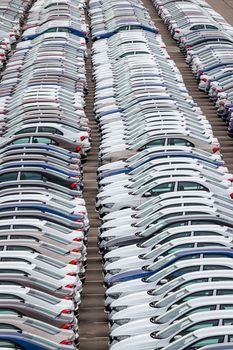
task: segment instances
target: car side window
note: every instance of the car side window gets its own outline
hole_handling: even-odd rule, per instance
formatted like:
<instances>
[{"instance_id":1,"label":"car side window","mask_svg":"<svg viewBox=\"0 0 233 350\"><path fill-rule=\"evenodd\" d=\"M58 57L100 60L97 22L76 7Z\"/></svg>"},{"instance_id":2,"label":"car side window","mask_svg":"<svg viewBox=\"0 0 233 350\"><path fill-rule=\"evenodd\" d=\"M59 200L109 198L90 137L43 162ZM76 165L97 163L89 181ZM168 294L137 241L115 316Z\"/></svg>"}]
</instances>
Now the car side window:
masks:
<instances>
[{"instance_id":1,"label":"car side window","mask_svg":"<svg viewBox=\"0 0 233 350\"><path fill-rule=\"evenodd\" d=\"M202 290L204 291L200 291L192 293L181 299L178 303L178 304L191 300L195 298L210 296L214 295L213 294L213 290Z\"/></svg>"},{"instance_id":2,"label":"car side window","mask_svg":"<svg viewBox=\"0 0 233 350\"><path fill-rule=\"evenodd\" d=\"M166 278L169 282L170 281L187 273L198 271L200 270L199 266L191 266L189 267L183 268L173 272L173 273L170 274L166 276Z\"/></svg>"},{"instance_id":3,"label":"car side window","mask_svg":"<svg viewBox=\"0 0 233 350\"><path fill-rule=\"evenodd\" d=\"M224 340L224 336L212 336L214 337L209 337L196 342L191 345L190 345L183 349L184 350L197 350L205 346L217 344L222 343Z\"/></svg>"},{"instance_id":4,"label":"car side window","mask_svg":"<svg viewBox=\"0 0 233 350\"><path fill-rule=\"evenodd\" d=\"M199 25L195 25L191 27L190 26L190 30L197 30L204 29L204 25L200 24Z\"/></svg>"},{"instance_id":5,"label":"car side window","mask_svg":"<svg viewBox=\"0 0 233 350\"><path fill-rule=\"evenodd\" d=\"M23 348L16 343L12 342L13 341L0 340L0 348L8 349L19 350L24 350Z\"/></svg>"},{"instance_id":6,"label":"car side window","mask_svg":"<svg viewBox=\"0 0 233 350\"><path fill-rule=\"evenodd\" d=\"M63 135L63 133L59 130L53 127L52 127L40 126L42 127L38 127L38 132L46 132L56 134Z\"/></svg>"},{"instance_id":7,"label":"car side window","mask_svg":"<svg viewBox=\"0 0 233 350\"><path fill-rule=\"evenodd\" d=\"M219 308L221 310L233 310L233 304L221 304Z\"/></svg>"},{"instance_id":8,"label":"car side window","mask_svg":"<svg viewBox=\"0 0 233 350\"><path fill-rule=\"evenodd\" d=\"M181 146L194 147L194 145L189 141L185 139L179 138L172 138L168 139L168 145L173 146Z\"/></svg>"},{"instance_id":9,"label":"car side window","mask_svg":"<svg viewBox=\"0 0 233 350\"><path fill-rule=\"evenodd\" d=\"M211 320L200 322L197 323L189 327L188 327L177 334L178 335L185 336L185 335L197 330L202 329L206 327L218 326L219 320L215 319L217 320ZM170 340L173 341L175 340L174 337Z\"/></svg>"},{"instance_id":10,"label":"car side window","mask_svg":"<svg viewBox=\"0 0 233 350\"><path fill-rule=\"evenodd\" d=\"M30 137L25 137L23 138L19 138L11 142L10 144L15 145L20 144L29 143L30 139Z\"/></svg>"},{"instance_id":11,"label":"car side window","mask_svg":"<svg viewBox=\"0 0 233 350\"><path fill-rule=\"evenodd\" d=\"M8 172L10 173L1 174L0 177L0 182L11 181L15 181L17 180L18 172Z\"/></svg>"},{"instance_id":12,"label":"car side window","mask_svg":"<svg viewBox=\"0 0 233 350\"><path fill-rule=\"evenodd\" d=\"M11 309L4 308L0 309L0 315L6 315L4 314L11 315L20 315L20 313L15 310ZM0 346L1 348L1 343Z\"/></svg>"},{"instance_id":13,"label":"car side window","mask_svg":"<svg viewBox=\"0 0 233 350\"><path fill-rule=\"evenodd\" d=\"M150 190L150 192L152 196L156 196L161 194L174 191L175 183L176 182L168 182L170 183L165 183L154 187L154 188Z\"/></svg>"},{"instance_id":14,"label":"car side window","mask_svg":"<svg viewBox=\"0 0 233 350\"><path fill-rule=\"evenodd\" d=\"M233 319L229 319L231 318L227 319L223 319L222 324L224 326L232 326L233 324ZM233 341L233 337L232 336L228 336L231 337L231 343Z\"/></svg>"},{"instance_id":15,"label":"car side window","mask_svg":"<svg viewBox=\"0 0 233 350\"><path fill-rule=\"evenodd\" d=\"M9 275L7 274L12 274L23 275L23 276L27 275L24 271L12 269L0 269L0 274L5 274ZM1 295L0 298L1 300Z\"/></svg>"},{"instance_id":16,"label":"car side window","mask_svg":"<svg viewBox=\"0 0 233 350\"><path fill-rule=\"evenodd\" d=\"M19 328L15 326L10 324L0 323L0 330L4 330L7 329L20 331L20 328Z\"/></svg>"},{"instance_id":17,"label":"car side window","mask_svg":"<svg viewBox=\"0 0 233 350\"><path fill-rule=\"evenodd\" d=\"M216 291L216 295L232 295L233 294L233 290L231 289L221 289Z\"/></svg>"},{"instance_id":18,"label":"car side window","mask_svg":"<svg viewBox=\"0 0 233 350\"><path fill-rule=\"evenodd\" d=\"M24 300L16 295L10 294L0 293L0 299L10 299L23 301Z\"/></svg>"},{"instance_id":19,"label":"car side window","mask_svg":"<svg viewBox=\"0 0 233 350\"><path fill-rule=\"evenodd\" d=\"M14 134L17 134L15 135L27 133L32 133L36 131L36 127L28 127L30 128L25 128L21 130L20 130Z\"/></svg>"},{"instance_id":20,"label":"car side window","mask_svg":"<svg viewBox=\"0 0 233 350\"><path fill-rule=\"evenodd\" d=\"M183 314L178 318L177 318L178 320L183 318L189 315L190 315L201 312L210 311L216 310L216 305L209 305L207 306L203 306L195 308L194 308L190 310L184 314Z\"/></svg>"},{"instance_id":21,"label":"car side window","mask_svg":"<svg viewBox=\"0 0 233 350\"><path fill-rule=\"evenodd\" d=\"M222 270L223 268L223 266L219 265L204 265L203 267L203 271L210 270ZM231 270L231 267L225 266L224 265L224 270Z\"/></svg>"},{"instance_id":22,"label":"car side window","mask_svg":"<svg viewBox=\"0 0 233 350\"><path fill-rule=\"evenodd\" d=\"M207 24L206 27L206 29L217 30L219 29L215 26L211 25L209 25Z\"/></svg>"},{"instance_id":23,"label":"car side window","mask_svg":"<svg viewBox=\"0 0 233 350\"><path fill-rule=\"evenodd\" d=\"M22 173L21 171L21 175L20 179L23 180L44 180L44 178L42 174L40 173L27 171L23 171Z\"/></svg>"},{"instance_id":24,"label":"car side window","mask_svg":"<svg viewBox=\"0 0 233 350\"><path fill-rule=\"evenodd\" d=\"M209 190L205 187L202 185L201 184L190 181L180 181L178 184L178 191L197 191L195 190L205 191L209 192Z\"/></svg>"},{"instance_id":25,"label":"car side window","mask_svg":"<svg viewBox=\"0 0 233 350\"><path fill-rule=\"evenodd\" d=\"M44 137L33 137L32 139L32 143L41 143L49 145L49 144L52 145L58 145L58 143L50 138Z\"/></svg>"},{"instance_id":26,"label":"car side window","mask_svg":"<svg viewBox=\"0 0 233 350\"><path fill-rule=\"evenodd\" d=\"M165 144L165 139L157 139L159 140L155 140L148 143L141 148L141 150L144 149L151 148L149 147L154 147L158 146L156 147L164 146Z\"/></svg>"}]
</instances>

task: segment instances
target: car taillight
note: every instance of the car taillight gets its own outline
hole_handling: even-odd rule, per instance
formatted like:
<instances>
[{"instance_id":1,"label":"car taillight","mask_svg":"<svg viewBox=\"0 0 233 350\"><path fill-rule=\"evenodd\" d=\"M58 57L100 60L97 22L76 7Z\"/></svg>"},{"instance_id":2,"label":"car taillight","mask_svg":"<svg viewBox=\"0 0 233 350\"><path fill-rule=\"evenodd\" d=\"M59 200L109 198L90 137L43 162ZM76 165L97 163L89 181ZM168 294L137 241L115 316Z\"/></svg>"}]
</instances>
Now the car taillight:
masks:
<instances>
[{"instance_id":1,"label":"car taillight","mask_svg":"<svg viewBox=\"0 0 233 350\"><path fill-rule=\"evenodd\" d=\"M78 231L83 231L83 229L81 228L76 228L73 230Z\"/></svg>"},{"instance_id":2,"label":"car taillight","mask_svg":"<svg viewBox=\"0 0 233 350\"><path fill-rule=\"evenodd\" d=\"M229 178L228 180L229 182L233 182L233 178Z\"/></svg>"},{"instance_id":3,"label":"car taillight","mask_svg":"<svg viewBox=\"0 0 233 350\"><path fill-rule=\"evenodd\" d=\"M193 47L191 45L187 45L186 48L188 49Z\"/></svg>"},{"instance_id":4,"label":"car taillight","mask_svg":"<svg viewBox=\"0 0 233 350\"><path fill-rule=\"evenodd\" d=\"M78 219L76 220L74 221L76 222L82 222L82 220Z\"/></svg>"},{"instance_id":5,"label":"car taillight","mask_svg":"<svg viewBox=\"0 0 233 350\"><path fill-rule=\"evenodd\" d=\"M215 153L221 149L219 147L215 147L212 149L213 153Z\"/></svg>"},{"instance_id":6,"label":"car taillight","mask_svg":"<svg viewBox=\"0 0 233 350\"><path fill-rule=\"evenodd\" d=\"M69 289L75 288L76 285L74 284L68 284L64 287L66 288L70 288Z\"/></svg>"},{"instance_id":7,"label":"car taillight","mask_svg":"<svg viewBox=\"0 0 233 350\"><path fill-rule=\"evenodd\" d=\"M74 272L69 272L68 274L67 272L67 276L76 276L78 274Z\"/></svg>"},{"instance_id":8,"label":"car taillight","mask_svg":"<svg viewBox=\"0 0 233 350\"><path fill-rule=\"evenodd\" d=\"M68 263L72 265L77 265L79 262L79 260L77 259L74 259Z\"/></svg>"},{"instance_id":9,"label":"car taillight","mask_svg":"<svg viewBox=\"0 0 233 350\"><path fill-rule=\"evenodd\" d=\"M82 238L76 237L78 238L74 238L73 241L77 242L82 241Z\"/></svg>"},{"instance_id":10,"label":"car taillight","mask_svg":"<svg viewBox=\"0 0 233 350\"><path fill-rule=\"evenodd\" d=\"M65 324L59 328L66 329L72 329L74 326L74 324L68 324L70 323L66 324Z\"/></svg>"},{"instance_id":11,"label":"car taillight","mask_svg":"<svg viewBox=\"0 0 233 350\"><path fill-rule=\"evenodd\" d=\"M66 345L70 345L74 342L71 340L64 340L59 343L61 344Z\"/></svg>"},{"instance_id":12,"label":"car taillight","mask_svg":"<svg viewBox=\"0 0 233 350\"><path fill-rule=\"evenodd\" d=\"M72 310L70 309L65 309L60 312L63 314L71 314L72 312Z\"/></svg>"},{"instance_id":13,"label":"car taillight","mask_svg":"<svg viewBox=\"0 0 233 350\"><path fill-rule=\"evenodd\" d=\"M82 141L83 141L88 137L86 136L81 136L80 139Z\"/></svg>"},{"instance_id":14,"label":"car taillight","mask_svg":"<svg viewBox=\"0 0 233 350\"><path fill-rule=\"evenodd\" d=\"M66 300L73 300L73 297L71 296L64 296L63 299Z\"/></svg>"},{"instance_id":15,"label":"car taillight","mask_svg":"<svg viewBox=\"0 0 233 350\"><path fill-rule=\"evenodd\" d=\"M231 193L230 196L233 200L233 193Z\"/></svg>"},{"instance_id":16,"label":"car taillight","mask_svg":"<svg viewBox=\"0 0 233 350\"><path fill-rule=\"evenodd\" d=\"M77 184L76 182L72 183L71 183L69 187L71 189L72 189L76 188Z\"/></svg>"},{"instance_id":17,"label":"car taillight","mask_svg":"<svg viewBox=\"0 0 233 350\"><path fill-rule=\"evenodd\" d=\"M72 252L78 253L80 251L77 247L76 249L73 249Z\"/></svg>"},{"instance_id":18,"label":"car taillight","mask_svg":"<svg viewBox=\"0 0 233 350\"><path fill-rule=\"evenodd\" d=\"M180 34L180 30L178 29L176 29L175 32L179 34Z\"/></svg>"},{"instance_id":19,"label":"car taillight","mask_svg":"<svg viewBox=\"0 0 233 350\"><path fill-rule=\"evenodd\" d=\"M75 149L76 152L80 152L82 148L81 146L77 146Z\"/></svg>"},{"instance_id":20,"label":"car taillight","mask_svg":"<svg viewBox=\"0 0 233 350\"><path fill-rule=\"evenodd\" d=\"M202 71L200 71L199 74L202 75L205 73Z\"/></svg>"},{"instance_id":21,"label":"car taillight","mask_svg":"<svg viewBox=\"0 0 233 350\"><path fill-rule=\"evenodd\" d=\"M207 80L207 78L203 78L205 77L201 78L202 81L206 82Z\"/></svg>"}]
</instances>

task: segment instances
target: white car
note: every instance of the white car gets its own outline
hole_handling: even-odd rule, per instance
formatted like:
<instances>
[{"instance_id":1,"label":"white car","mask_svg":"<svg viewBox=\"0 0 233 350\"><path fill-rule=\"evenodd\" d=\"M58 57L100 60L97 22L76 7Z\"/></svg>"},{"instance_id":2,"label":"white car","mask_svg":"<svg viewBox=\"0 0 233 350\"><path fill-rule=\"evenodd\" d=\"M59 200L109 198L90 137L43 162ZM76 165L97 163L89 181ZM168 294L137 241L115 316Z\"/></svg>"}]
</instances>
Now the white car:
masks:
<instances>
[{"instance_id":1,"label":"white car","mask_svg":"<svg viewBox=\"0 0 233 350\"><path fill-rule=\"evenodd\" d=\"M110 347L111 350L132 350L134 349L143 350L160 349L170 344L197 329L207 327L216 327L220 326L229 325L232 319L232 315L230 310L215 310L213 311L201 312L184 318L179 321L173 325L169 326L166 330L164 330L157 332L152 331L144 334L134 336L124 339Z\"/></svg>"},{"instance_id":2,"label":"white car","mask_svg":"<svg viewBox=\"0 0 233 350\"><path fill-rule=\"evenodd\" d=\"M224 270L224 268L229 269L233 268L232 260L227 258L223 258L216 260L216 258L210 258L201 258L193 260L191 259L183 261L179 261L169 266L164 268L160 271L155 273L151 276L146 278L147 279L140 278L116 284L110 287L106 291L106 299L105 306L111 304L113 300L133 293L145 291L158 288L159 286L164 285L168 282L173 280L180 276L190 272L203 270L203 266L207 266L206 270L219 269Z\"/></svg>"},{"instance_id":3,"label":"white car","mask_svg":"<svg viewBox=\"0 0 233 350\"><path fill-rule=\"evenodd\" d=\"M189 300L196 297L196 295L200 296L204 296L208 297L214 294L220 295L221 291L227 290L229 295L233 295L233 282L224 282L209 282L201 284L190 285L185 287L157 302L145 303L139 304L135 306L128 307L109 316L113 324L113 329L124 323L125 324L131 321L147 317L157 317L163 315L169 309L183 303L189 299Z\"/></svg>"},{"instance_id":4,"label":"white car","mask_svg":"<svg viewBox=\"0 0 233 350\"><path fill-rule=\"evenodd\" d=\"M226 182L221 184L205 178L201 178L197 176L190 176L188 177L182 176L172 178L162 179L156 180L138 189L128 193L117 194L112 196L111 198L102 199L101 203L101 207L99 209L100 214L104 214L125 208L134 207L139 205L148 200L148 198L159 195L166 192L174 192L196 190L200 190L215 193L220 195L224 195L228 197L233 197L233 188L228 181L224 181Z\"/></svg>"},{"instance_id":5,"label":"white car","mask_svg":"<svg viewBox=\"0 0 233 350\"><path fill-rule=\"evenodd\" d=\"M174 324L175 325L177 321L196 313L196 314L208 311L214 310L215 312L220 309L227 310L231 310L233 303L233 297L225 295L224 298L220 296L198 297L185 302L173 308L167 312L163 315L156 318L144 318L137 320L128 322L128 323L119 326L113 330L111 330L110 339L112 344L117 343L123 340L133 336L142 334L150 332L159 332L165 330L169 327Z\"/></svg>"}]
</instances>

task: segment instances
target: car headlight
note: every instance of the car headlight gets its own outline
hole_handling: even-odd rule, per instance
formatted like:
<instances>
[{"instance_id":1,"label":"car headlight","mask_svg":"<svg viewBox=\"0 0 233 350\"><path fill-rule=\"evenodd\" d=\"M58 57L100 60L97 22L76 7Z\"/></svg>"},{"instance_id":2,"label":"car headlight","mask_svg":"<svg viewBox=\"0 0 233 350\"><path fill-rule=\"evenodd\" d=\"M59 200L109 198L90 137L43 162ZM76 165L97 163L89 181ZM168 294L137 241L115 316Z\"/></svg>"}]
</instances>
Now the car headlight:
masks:
<instances>
[{"instance_id":1,"label":"car headlight","mask_svg":"<svg viewBox=\"0 0 233 350\"><path fill-rule=\"evenodd\" d=\"M102 240L107 242L110 241L110 240L116 238L113 236L110 236L102 238Z\"/></svg>"},{"instance_id":2,"label":"car headlight","mask_svg":"<svg viewBox=\"0 0 233 350\"><path fill-rule=\"evenodd\" d=\"M121 295L121 293L109 293L111 294L106 294L106 297L108 297L112 299L118 299Z\"/></svg>"},{"instance_id":3,"label":"car headlight","mask_svg":"<svg viewBox=\"0 0 233 350\"><path fill-rule=\"evenodd\" d=\"M128 323L130 320L131 319L122 319L118 320L112 322L120 326L121 325Z\"/></svg>"},{"instance_id":4,"label":"car headlight","mask_svg":"<svg viewBox=\"0 0 233 350\"><path fill-rule=\"evenodd\" d=\"M119 257L113 257L111 258L107 258L105 261L109 263L111 263L119 260Z\"/></svg>"},{"instance_id":5,"label":"car headlight","mask_svg":"<svg viewBox=\"0 0 233 350\"><path fill-rule=\"evenodd\" d=\"M112 275L114 275L122 271L119 269L113 269L106 272Z\"/></svg>"},{"instance_id":6,"label":"car headlight","mask_svg":"<svg viewBox=\"0 0 233 350\"><path fill-rule=\"evenodd\" d=\"M116 337L110 337L112 336L109 337L110 341L110 343L122 341L120 340L124 340L130 337L129 335L120 335Z\"/></svg>"},{"instance_id":7,"label":"car headlight","mask_svg":"<svg viewBox=\"0 0 233 350\"><path fill-rule=\"evenodd\" d=\"M118 312L127 308L127 306L119 306L111 308L113 310L111 311Z\"/></svg>"},{"instance_id":8,"label":"car headlight","mask_svg":"<svg viewBox=\"0 0 233 350\"><path fill-rule=\"evenodd\" d=\"M103 206L108 209L111 209L113 207L114 203L110 203L108 204L104 204Z\"/></svg>"}]
</instances>

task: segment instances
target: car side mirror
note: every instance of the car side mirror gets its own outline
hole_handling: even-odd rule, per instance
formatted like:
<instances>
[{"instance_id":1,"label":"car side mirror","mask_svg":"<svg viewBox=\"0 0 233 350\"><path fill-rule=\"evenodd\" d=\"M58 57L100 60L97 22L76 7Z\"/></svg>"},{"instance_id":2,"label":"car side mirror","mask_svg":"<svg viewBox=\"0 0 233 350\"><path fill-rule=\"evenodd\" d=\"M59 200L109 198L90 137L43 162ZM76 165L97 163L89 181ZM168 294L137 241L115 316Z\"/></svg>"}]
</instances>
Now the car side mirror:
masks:
<instances>
[{"instance_id":1,"label":"car side mirror","mask_svg":"<svg viewBox=\"0 0 233 350\"><path fill-rule=\"evenodd\" d=\"M178 340L182 338L182 336L180 335L175 335L174 338L174 340Z\"/></svg>"},{"instance_id":2,"label":"car side mirror","mask_svg":"<svg viewBox=\"0 0 233 350\"><path fill-rule=\"evenodd\" d=\"M164 278L165 279L160 280L160 284L165 284L169 281L168 280Z\"/></svg>"},{"instance_id":3,"label":"car side mirror","mask_svg":"<svg viewBox=\"0 0 233 350\"><path fill-rule=\"evenodd\" d=\"M144 195L144 197L150 197L151 196L151 192L145 192Z\"/></svg>"}]
</instances>

